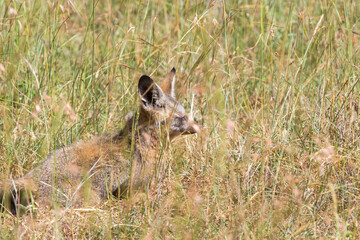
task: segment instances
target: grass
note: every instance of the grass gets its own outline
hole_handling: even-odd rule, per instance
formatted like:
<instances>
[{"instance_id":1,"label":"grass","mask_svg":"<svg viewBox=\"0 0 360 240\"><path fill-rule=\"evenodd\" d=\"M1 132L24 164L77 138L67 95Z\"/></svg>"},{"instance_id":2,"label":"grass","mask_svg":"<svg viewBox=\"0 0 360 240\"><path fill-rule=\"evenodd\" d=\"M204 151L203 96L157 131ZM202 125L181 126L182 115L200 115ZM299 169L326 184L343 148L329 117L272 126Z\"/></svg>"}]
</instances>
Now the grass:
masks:
<instances>
[{"instance_id":1,"label":"grass","mask_svg":"<svg viewBox=\"0 0 360 240\"><path fill-rule=\"evenodd\" d=\"M0 236L5 239L30 238L64 238L77 239L116 238L127 239L140 238L153 239L304 239L358 239L360 234L359 123L359 91L360 5L358 1L320 1L312 0L278 1L253 0L241 1L104 1L25 1L0 0L0 170L2 178L19 177L43 161L54 149L95 135L118 131L124 123L124 116L137 107L136 82L143 73L151 74L156 79L166 74L173 66L177 67L179 100L203 126L202 136L188 136L175 141L160 162L163 167L164 178L158 177L152 184L153 191L142 193L135 198L122 200L111 199L89 209L36 209L21 217L1 213Z\"/></svg>"}]
</instances>

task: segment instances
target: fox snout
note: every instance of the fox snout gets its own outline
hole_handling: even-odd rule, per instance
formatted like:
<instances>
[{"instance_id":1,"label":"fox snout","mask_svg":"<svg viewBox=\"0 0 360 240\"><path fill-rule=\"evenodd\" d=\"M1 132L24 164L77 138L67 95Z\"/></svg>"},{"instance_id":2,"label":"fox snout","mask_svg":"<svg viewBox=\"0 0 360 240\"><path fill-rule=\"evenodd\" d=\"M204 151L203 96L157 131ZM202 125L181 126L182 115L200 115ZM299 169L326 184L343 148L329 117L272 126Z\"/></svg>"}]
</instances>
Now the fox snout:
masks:
<instances>
[{"instance_id":1,"label":"fox snout","mask_svg":"<svg viewBox=\"0 0 360 240\"><path fill-rule=\"evenodd\" d=\"M191 118L193 117L189 117L188 123L188 127L187 128L184 132L183 134L196 134L194 133L200 134L201 132L201 125L196 122Z\"/></svg>"},{"instance_id":2,"label":"fox snout","mask_svg":"<svg viewBox=\"0 0 360 240\"><path fill-rule=\"evenodd\" d=\"M200 134L201 132L201 125L194 121L191 117L185 116L183 117L177 117L173 119L170 129L170 139L172 139L180 135L185 135L196 134L194 133Z\"/></svg>"}]
</instances>

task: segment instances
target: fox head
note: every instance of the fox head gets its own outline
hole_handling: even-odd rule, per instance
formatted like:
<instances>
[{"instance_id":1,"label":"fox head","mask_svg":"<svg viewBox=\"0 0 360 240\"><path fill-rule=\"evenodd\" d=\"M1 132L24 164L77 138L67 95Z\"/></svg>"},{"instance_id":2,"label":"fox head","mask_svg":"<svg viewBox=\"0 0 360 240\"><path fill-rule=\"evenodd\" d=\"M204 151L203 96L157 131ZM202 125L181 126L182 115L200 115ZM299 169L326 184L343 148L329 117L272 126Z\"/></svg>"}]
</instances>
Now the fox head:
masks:
<instances>
[{"instance_id":1,"label":"fox head","mask_svg":"<svg viewBox=\"0 0 360 240\"><path fill-rule=\"evenodd\" d=\"M166 78L161 83L159 87L149 76L145 75L141 76L138 83L138 89L141 101L140 106L140 110L146 117L146 121L159 124L167 130L168 136L172 139L177 136L185 134L189 134L200 133L201 126L195 122L191 116L187 114L184 108L175 98L175 75L176 71L174 67Z\"/></svg>"}]
</instances>

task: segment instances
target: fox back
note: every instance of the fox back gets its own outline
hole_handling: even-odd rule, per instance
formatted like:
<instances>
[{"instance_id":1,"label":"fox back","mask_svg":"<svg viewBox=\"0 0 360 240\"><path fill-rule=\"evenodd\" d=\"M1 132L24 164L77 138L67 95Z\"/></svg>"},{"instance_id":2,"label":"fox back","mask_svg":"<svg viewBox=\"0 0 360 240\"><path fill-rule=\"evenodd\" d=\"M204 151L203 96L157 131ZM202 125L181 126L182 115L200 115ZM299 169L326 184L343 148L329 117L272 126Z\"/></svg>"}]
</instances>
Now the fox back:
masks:
<instances>
[{"instance_id":1,"label":"fox back","mask_svg":"<svg viewBox=\"0 0 360 240\"><path fill-rule=\"evenodd\" d=\"M138 82L138 93L140 100L138 109L125 117L126 122L124 128L116 134L97 137L87 141L83 141L58 149L45 160L43 164L33 169L21 178L11 181L1 183L0 196L3 206L15 214L21 205L29 203L31 199L35 199L45 206L55 202L65 206L77 206L86 203L91 205L107 198L111 195L118 197L123 197L133 190L147 185L151 179L160 148L160 142L169 142L178 135L199 133L201 127L186 113L184 108L175 98L175 69L173 68L166 78L158 85L147 75L141 76Z\"/></svg>"}]
</instances>

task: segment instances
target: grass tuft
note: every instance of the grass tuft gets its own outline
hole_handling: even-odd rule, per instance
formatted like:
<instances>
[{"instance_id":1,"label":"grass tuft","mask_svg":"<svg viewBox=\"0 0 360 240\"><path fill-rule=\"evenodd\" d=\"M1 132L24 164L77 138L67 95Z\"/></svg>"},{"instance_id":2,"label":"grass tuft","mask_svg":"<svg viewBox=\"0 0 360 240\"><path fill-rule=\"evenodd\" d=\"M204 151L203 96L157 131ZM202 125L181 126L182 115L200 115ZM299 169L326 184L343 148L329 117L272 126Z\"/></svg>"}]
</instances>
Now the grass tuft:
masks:
<instances>
[{"instance_id":1,"label":"grass tuft","mask_svg":"<svg viewBox=\"0 0 360 240\"><path fill-rule=\"evenodd\" d=\"M146 238L207 239L279 239L314 238L358 239L360 226L359 133L359 115L360 5L358 1L263 1L139 1L20 1L0 0L0 167L1 179L21 176L40 163L57 148L95 135L118 131L124 123L124 116L137 107L136 86L138 77L146 73L157 78L164 75L174 66L177 70L178 98L204 128L202 135L176 140L160 161L158 170L148 192L123 200L111 199L91 208L77 209L44 209L35 207L22 217L1 213L0 236L5 239L21 238L120 239Z\"/></svg>"}]
</instances>

